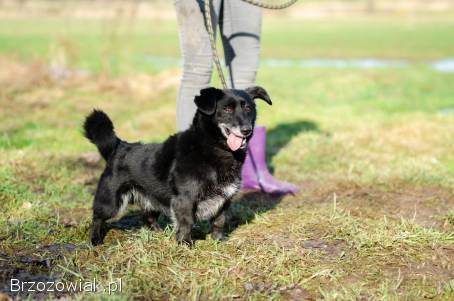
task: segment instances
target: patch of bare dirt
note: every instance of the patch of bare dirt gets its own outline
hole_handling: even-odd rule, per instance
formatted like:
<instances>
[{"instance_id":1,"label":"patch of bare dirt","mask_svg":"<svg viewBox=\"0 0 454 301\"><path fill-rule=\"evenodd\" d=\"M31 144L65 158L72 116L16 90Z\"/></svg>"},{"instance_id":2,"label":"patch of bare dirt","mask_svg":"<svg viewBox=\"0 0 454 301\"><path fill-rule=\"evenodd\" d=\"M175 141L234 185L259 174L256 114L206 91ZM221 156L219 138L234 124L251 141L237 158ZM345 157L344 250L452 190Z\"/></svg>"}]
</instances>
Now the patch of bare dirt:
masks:
<instances>
[{"instance_id":1,"label":"patch of bare dirt","mask_svg":"<svg viewBox=\"0 0 454 301\"><path fill-rule=\"evenodd\" d=\"M431 254L431 257L425 260L414 262L410 262L403 265L401 264L397 264L389 263L384 266L383 270L386 277L395 281L397 291L402 292L406 291L408 287L414 285L415 282L422 281L427 285L436 288L441 288L454 278L454 266L453 262L454 254L454 248L450 247L445 247L432 250L426 250L426 253ZM426 295L425 298L431 298L436 297L433 295Z\"/></svg>"},{"instance_id":2,"label":"patch of bare dirt","mask_svg":"<svg viewBox=\"0 0 454 301\"><path fill-rule=\"evenodd\" d=\"M0 292L0 301L12 301L13 299L9 296L7 294L3 293Z\"/></svg>"},{"instance_id":3,"label":"patch of bare dirt","mask_svg":"<svg viewBox=\"0 0 454 301\"><path fill-rule=\"evenodd\" d=\"M101 162L101 157L99 153L100 152L87 152L80 154L80 160L81 162L84 166L94 168L99 167L99 163Z\"/></svg>"},{"instance_id":4,"label":"patch of bare dirt","mask_svg":"<svg viewBox=\"0 0 454 301\"><path fill-rule=\"evenodd\" d=\"M130 100L139 101L148 101L155 98L162 92L168 89L174 88L178 85L180 78L180 71L176 69L164 71L156 75L142 74L127 75L119 78L112 78L103 74L99 75L90 74L88 71L72 69L63 65L48 64L38 61L30 63L24 63L10 58L0 57L0 95L2 100L1 105L6 109L13 109L26 112L32 109L37 110L47 108L53 103L61 99L65 94L65 89L74 88L90 92L109 93L127 96Z\"/></svg>"},{"instance_id":5,"label":"patch of bare dirt","mask_svg":"<svg viewBox=\"0 0 454 301\"><path fill-rule=\"evenodd\" d=\"M36 282L45 282L58 280L60 276L52 272L56 261L82 247L67 243L62 244L54 244L39 246L34 248L22 249L18 248L8 249L4 248L0 249L0 293L5 298L9 297L20 298L44 299L48 297L48 293L35 290L35 292L28 292L21 291L17 292L11 291L10 283L12 279L18 279L23 282L35 281ZM57 293L58 297L67 294L66 292Z\"/></svg>"},{"instance_id":6,"label":"patch of bare dirt","mask_svg":"<svg viewBox=\"0 0 454 301\"><path fill-rule=\"evenodd\" d=\"M59 217L59 223L65 226L66 227L76 227L80 226L81 221L84 220L88 220L91 215L91 210L87 208L61 208L56 211L56 213Z\"/></svg>"},{"instance_id":7,"label":"patch of bare dirt","mask_svg":"<svg viewBox=\"0 0 454 301\"><path fill-rule=\"evenodd\" d=\"M262 293L266 293L270 294L275 293L279 293L284 300L288 300L292 301L297 300L316 300L316 296L312 293L307 290L296 284L293 284L285 286L279 286L275 284L266 283L262 282L248 282L243 285L246 293L257 291Z\"/></svg>"},{"instance_id":8,"label":"patch of bare dirt","mask_svg":"<svg viewBox=\"0 0 454 301\"><path fill-rule=\"evenodd\" d=\"M29 63L31 64L20 63L7 58L0 58L0 85L2 93L3 94L14 92L27 90L33 86L37 87L48 84L50 80L50 78L43 64L39 62Z\"/></svg>"},{"instance_id":9,"label":"patch of bare dirt","mask_svg":"<svg viewBox=\"0 0 454 301\"><path fill-rule=\"evenodd\" d=\"M29 184L31 189L34 193L40 193L44 192L44 188L40 182L41 180L49 177L49 175L43 171L38 169L38 164L35 162L27 160L21 161L10 162L13 166L14 173L18 182L25 183Z\"/></svg>"},{"instance_id":10,"label":"patch of bare dirt","mask_svg":"<svg viewBox=\"0 0 454 301\"><path fill-rule=\"evenodd\" d=\"M166 70L156 75L142 74L137 74L124 76L117 79L113 79L105 76L92 77L90 82L84 82L82 87L99 92L108 92L132 97L137 100L145 100L147 101L154 98L162 92L168 89L177 87L180 80L180 72L175 69L173 70Z\"/></svg>"},{"instance_id":11,"label":"patch of bare dirt","mask_svg":"<svg viewBox=\"0 0 454 301\"><path fill-rule=\"evenodd\" d=\"M350 210L352 214L363 216L380 218L384 216L392 218L403 218L411 220L420 225L426 227L432 227L447 231L453 228L449 222L447 222L445 217L448 212L454 208L454 190L446 188L433 186L412 186L408 184L391 182L384 185L364 185L353 182L317 183L309 181L307 183L303 183L302 194L307 201L316 203L325 202L333 202L334 197L340 207Z\"/></svg>"},{"instance_id":12,"label":"patch of bare dirt","mask_svg":"<svg viewBox=\"0 0 454 301\"><path fill-rule=\"evenodd\" d=\"M341 240L327 241L322 240L318 239L310 239L312 240L307 240L302 243L302 247L305 249L316 249L321 250L325 252L327 256L332 257L337 257L342 256L347 248L347 246L345 242Z\"/></svg>"},{"instance_id":13,"label":"patch of bare dirt","mask_svg":"<svg viewBox=\"0 0 454 301\"><path fill-rule=\"evenodd\" d=\"M72 182L72 184L88 186L91 186L97 184L98 179L96 176L92 175L85 175L75 178Z\"/></svg>"},{"instance_id":14,"label":"patch of bare dirt","mask_svg":"<svg viewBox=\"0 0 454 301\"><path fill-rule=\"evenodd\" d=\"M255 238L260 244L265 245L276 246L280 249L287 250L294 250L296 249L302 254L312 251L320 252L321 255L326 262L336 260L342 257L351 250L345 241L341 240L325 240L317 237L321 237L324 235L316 231L311 231L314 236L314 238L307 239L303 238L298 235L285 230L277 231L260 233L256 233Z\"/></svg>"}]
</instances>

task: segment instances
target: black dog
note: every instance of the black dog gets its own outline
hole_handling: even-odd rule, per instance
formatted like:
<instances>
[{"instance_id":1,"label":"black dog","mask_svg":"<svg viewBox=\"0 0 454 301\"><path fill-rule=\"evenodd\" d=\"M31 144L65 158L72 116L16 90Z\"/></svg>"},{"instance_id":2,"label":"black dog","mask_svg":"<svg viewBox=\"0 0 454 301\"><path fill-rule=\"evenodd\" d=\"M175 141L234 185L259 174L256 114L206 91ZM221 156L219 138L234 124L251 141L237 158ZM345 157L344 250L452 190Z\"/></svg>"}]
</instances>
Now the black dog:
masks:
<instances>
[{"instance_id":1,"label":"black dog","mask_svg":"<svg viewBox=\"0 0 454 301\"><path fill-rule=\"evenodd\" d=\"M161 144L152 144L130 143L123 141L116 136L112 122L104 112L95 110L87 117L84 124L85 136L96 146L107 163L99 181L93 205L93 220L91 234L91 241L94 246L103 242L102 227L105 221L113 218L122 213L129 203L139 204L144 213L144 221L153 229L158 229L157 220L161 212L172 219L176 230L176 238L178 242L192 243L191 229L196 219L212 221L212 237L221 241L224 237L225 211L228 207L231 199L239 189L241 169L247 150L247 144L252 134L256 117L256 108L254 99L261 98L271 105L271 101L266 91L260 87L252 87L244 90L207 88L200 91L200 96L195 97L197 112L189 129L171 136Z\"/></svg>"}]
</instances>

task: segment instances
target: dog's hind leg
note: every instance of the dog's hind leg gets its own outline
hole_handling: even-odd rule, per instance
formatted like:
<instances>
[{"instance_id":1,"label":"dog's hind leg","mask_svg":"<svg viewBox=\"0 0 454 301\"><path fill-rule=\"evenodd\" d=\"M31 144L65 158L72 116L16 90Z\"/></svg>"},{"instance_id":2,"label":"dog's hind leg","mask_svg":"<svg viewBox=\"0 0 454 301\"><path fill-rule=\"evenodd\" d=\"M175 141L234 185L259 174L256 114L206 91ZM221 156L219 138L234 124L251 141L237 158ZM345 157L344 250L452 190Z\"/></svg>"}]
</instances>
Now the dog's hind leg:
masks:
<instances>
[{"instance_id":1,"label":"dog's hind leg","mask_svg":"<svg viewBox=\"0 0 454 301\"><path fill-rule=\"evenodd\" d=\"M127 206L127 200L122 198L121 197L119 201L110 188L106 179L102 178L99 183L98 186L93 204L93 217L91 229L91 244L96 245L102 244L105 234L105 221L115 217L124 206L125 202Z\"/></svg>"},{"instance_id":2,"label":"dog's hind leg","mask_svg":"<svg viewBox=\"0 0 454 301\"><path fill-rule=\"evenodd\" d=\"M226 211L229 207L229 203L225 203L224 207L211 221L211 235L212 239L220 241L222 241L226 240L226 237L224 231L225 231L226 217Z\"/></svg>"},{"instance_id":3,"label":"dog's hind leg","mask_svg":"<svg viewBox=\"0 0 454 301\"><path fill-rule=\"evenodd\" d=\"M110 219L117 215L118 210L112 210L113 208L105 206L104 204L100 206L100 202L95 198L93 209L93 216L91 232L91 242L93 246L97 245L102 244L105 236L106 235L105 222Z\"/></svg>"}]
</instances>

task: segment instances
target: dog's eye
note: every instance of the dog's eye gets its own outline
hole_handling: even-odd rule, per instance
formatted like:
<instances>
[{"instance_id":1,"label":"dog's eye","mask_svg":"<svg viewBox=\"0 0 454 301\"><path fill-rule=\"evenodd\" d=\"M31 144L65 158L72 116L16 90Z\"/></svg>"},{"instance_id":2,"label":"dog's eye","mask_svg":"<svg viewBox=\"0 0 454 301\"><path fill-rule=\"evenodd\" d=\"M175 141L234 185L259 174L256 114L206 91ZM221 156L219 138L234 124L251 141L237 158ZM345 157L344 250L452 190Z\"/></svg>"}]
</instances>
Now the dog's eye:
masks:
<instances>
[{"instance_id":1,"label":"dog's eye","mask_svg":"<svg viewBox=\"0 0 454 301\"><path fill-rule=\"evenodd\" d=\"M223 108L224 112L228 113L232 113L233 112L233 108L231 106L227 106Z\"/></svg>"},{"instance_id":2,"label":"dog's eye","mask_svg":"<svg viewBox=\"0 0 454 301\"><path fill-rule=\"evenodd\" d=\"M251 110L250 106L245 106L244 109L245 112L250 112Z\"/></svg>"}]
</instances>

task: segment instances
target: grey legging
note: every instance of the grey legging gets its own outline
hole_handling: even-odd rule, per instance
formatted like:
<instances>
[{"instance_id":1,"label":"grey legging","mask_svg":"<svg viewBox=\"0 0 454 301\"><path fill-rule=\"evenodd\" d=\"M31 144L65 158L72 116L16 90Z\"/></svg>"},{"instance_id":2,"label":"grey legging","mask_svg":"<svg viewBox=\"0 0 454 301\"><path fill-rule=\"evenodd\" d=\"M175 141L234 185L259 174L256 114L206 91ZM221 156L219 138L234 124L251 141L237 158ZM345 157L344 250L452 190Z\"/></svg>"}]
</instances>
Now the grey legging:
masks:
<instances>
[{"instance_id":1,"label":"grey legging","mask_svg":"<svg viewBox=\"0 0 454 301\"><path fill-rule=\"evenodd\" d=\"M193 100L200 90L208 86L211 80L212 68L212 55L209 38L205 25L204 16L204 0L175 0L175 4L179 28L180 45L183 58L183 73L177 99L177 131L186 130L191 124L196 108ZM225 56L225 60L229 71L230 79L228 84L232 87L239 89L243 89L254 84L259 57L261 22L261 9L239 0L211 0L211 8L212 22L214 29L219 24Z\"/></svg>"}]
</instances>

